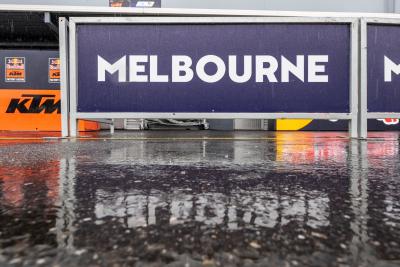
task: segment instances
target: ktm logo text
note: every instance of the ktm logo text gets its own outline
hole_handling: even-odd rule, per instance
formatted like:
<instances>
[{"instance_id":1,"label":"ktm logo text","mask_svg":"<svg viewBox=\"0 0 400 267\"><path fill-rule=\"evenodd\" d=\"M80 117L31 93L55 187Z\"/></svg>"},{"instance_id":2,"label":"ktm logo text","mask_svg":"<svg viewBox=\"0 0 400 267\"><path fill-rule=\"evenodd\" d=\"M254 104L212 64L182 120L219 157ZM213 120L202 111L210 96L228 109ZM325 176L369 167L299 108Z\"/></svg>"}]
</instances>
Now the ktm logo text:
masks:
<instances>
[{"instance_id":1,"label":"ktm logo text","mask_svg":"<svg viewBox=\"0 0 400 267\"><path fill-rule=\"evenodd\" d=\"M59 99L56 103L55 95L28 94L24 94L19 98L15 98L11 99L10 103L5 113L15 113L17 110L19 113L36 114L43 113L48 114L55 113L53 112L61 113L61 104Z\"/></svg>"}]
</instances>

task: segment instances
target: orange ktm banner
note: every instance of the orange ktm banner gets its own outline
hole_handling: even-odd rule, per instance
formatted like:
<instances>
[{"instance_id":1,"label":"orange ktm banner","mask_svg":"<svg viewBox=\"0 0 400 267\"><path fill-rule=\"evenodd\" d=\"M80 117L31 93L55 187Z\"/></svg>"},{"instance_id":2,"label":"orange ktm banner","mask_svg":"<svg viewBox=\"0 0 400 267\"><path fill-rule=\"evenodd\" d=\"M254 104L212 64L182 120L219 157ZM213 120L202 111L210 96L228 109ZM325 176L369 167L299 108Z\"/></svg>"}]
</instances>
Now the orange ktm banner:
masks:
<instances>
[{"instance_id":1,"label":"orange ktm banner","mask_svg":"<svg viewBox=\"0 0 400 267\"><path fill-rule=\"evenodd\" d=\"M61 113L60 90L48 90L2 89L0 92L0 130L13 131L61 131ZM79 126L79 131L91 131L100 129L98 122L80 121Z\"/></svg>"}]
</instances>

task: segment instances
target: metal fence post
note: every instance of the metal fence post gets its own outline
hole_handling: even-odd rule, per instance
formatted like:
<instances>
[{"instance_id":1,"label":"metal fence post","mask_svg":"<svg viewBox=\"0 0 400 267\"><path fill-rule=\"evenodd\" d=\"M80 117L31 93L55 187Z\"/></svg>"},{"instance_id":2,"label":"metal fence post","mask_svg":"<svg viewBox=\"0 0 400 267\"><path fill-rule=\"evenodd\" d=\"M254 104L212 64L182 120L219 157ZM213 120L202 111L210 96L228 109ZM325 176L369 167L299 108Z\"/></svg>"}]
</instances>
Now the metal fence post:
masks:
<instances>
[{"instance_id":1,"label":"metal fence post","mask_svg":"<svg viewBox=\"0 0 400 267\"><path fill-rule=\"evenodd\" d=\"M350 76L350 106L351 118L349 122L349 134L351 138L359 138L359 133L358 129L359 125L358 121L359 119L358 115L359 91L359 66L359 21L357 20L351 24L351 45Z\"/></svg>"},{"instance_id":2,"label":"metal fence post","mask_svg":"<svg viewBox=\"0 0 400 267\"><path fill-rule=\"evenodd\" d=\"M360 138L367 138L367 124L368 120L367 115L367 60L367 24L365 19L359 20L360 26L360 57L359 61L360 71L359 75L360 79L359 94L358 122L358 129L359 133L358 134Z\"/></svg>"},{"instance_id":3,"label":"metal fence post","mask_svg":"<svg viewBox=\"0 0 400 267\"><path fill-rule=\"evenodd\" d=\"M76 65L77 67L76 48L76 25L72 18L70 19L69 30L69 60L70 58L69 67L70 90L69 95L70 105L70 137L77 137L79 134L77 124L77 115L76 117L77 109L77 72Z\"/></svg>"},{"instance_id":4,"label":"metal fence post","mask_svg":"<svg viewBox=\"0 0 400 267\"><path fill-rule=\"evenodd\" d=\"M69 45L68 38L68 20L62 16L59 20L59 28L60 62L61 66L60 70L61 72L60 85L61 107L61 134L63 138L69 136L69 97L68 64L69 59L68 52L69 48L68 43Z\"/></svg>"}]
</instances>

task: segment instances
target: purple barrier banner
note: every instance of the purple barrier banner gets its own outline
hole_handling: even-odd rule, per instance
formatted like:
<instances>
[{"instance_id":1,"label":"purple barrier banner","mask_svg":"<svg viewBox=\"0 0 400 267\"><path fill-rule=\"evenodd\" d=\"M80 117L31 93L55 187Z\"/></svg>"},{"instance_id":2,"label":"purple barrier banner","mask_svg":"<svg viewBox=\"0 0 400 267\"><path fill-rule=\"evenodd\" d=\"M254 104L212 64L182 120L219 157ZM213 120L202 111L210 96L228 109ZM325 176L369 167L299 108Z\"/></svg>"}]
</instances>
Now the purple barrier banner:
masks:
<instances>
[{"instance_id":1,"label":"purple barrier banner","mask_svg":"<svg viewBox=\"0 0 400 267\"><path fill-rule=\"evenodd\" d=\"M77 111L90 113L105 112L200 113L350 113L350 24L311 23L197 24L185 24L77 24L77 52L78 76Z\"/></svg>"},{"instance_id":2,"label":"purple barrier banner","mask_svg":"<svg viewBox=\"0 0 400 267\"><path fill-rule=\"evenodd\" d=\"M368 72L367 76L368 88L368 99L367 103L368 112L400 112L400 29L399 25L381 25L368 24L367 31L367 64Z\"/></svg>"}]
</instances>

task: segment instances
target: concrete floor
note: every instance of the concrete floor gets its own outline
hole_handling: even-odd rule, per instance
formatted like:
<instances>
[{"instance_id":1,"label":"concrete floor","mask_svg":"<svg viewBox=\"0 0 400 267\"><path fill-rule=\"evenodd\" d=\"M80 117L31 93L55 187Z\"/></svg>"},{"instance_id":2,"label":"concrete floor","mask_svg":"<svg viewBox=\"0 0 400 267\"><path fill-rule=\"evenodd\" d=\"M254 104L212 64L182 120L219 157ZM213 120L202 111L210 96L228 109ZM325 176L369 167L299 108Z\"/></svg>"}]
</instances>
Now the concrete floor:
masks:
<instances>
[{"instance_id":1,"label":"concrete floor","mask_svg":"<svg viewBox=\"0 0 400 267\"><path fill-rule=\"evenodd\" d=\"M117 132L112 140L108 134L85 134L93 138L74 140L61 140L41 137L52 135L12 134L0 133L0 266L277 266L400 266L400 180L399 133L374 133L368 141L349 140L346 133L293 133L189 131L181 132Z\"/></svg>"}]
</instances>

